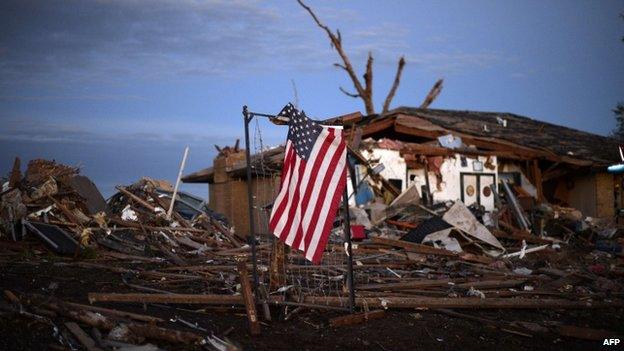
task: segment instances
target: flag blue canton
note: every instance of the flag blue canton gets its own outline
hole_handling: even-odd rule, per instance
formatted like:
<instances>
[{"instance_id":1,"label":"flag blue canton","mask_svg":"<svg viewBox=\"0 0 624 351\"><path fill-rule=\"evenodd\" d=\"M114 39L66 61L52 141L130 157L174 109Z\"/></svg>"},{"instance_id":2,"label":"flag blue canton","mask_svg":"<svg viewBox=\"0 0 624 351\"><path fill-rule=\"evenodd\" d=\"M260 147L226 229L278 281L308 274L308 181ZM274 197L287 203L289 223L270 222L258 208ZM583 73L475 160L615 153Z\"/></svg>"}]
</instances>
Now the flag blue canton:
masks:
<instances>
[{"instance_id":1,"label":"flag blue canton","mask_svg":"<svg viewBox=\"0 0 624 351\"><path fill-rule=\"evenodd\" d=\"M303 111L299 111L290 103L283 108L279 115L284 116L289 118L289 125L288 140L290 140L298 156L307 161L318 137L322 130L322 127L317 123L309 119Z\"/></svg>"}]
</instances>

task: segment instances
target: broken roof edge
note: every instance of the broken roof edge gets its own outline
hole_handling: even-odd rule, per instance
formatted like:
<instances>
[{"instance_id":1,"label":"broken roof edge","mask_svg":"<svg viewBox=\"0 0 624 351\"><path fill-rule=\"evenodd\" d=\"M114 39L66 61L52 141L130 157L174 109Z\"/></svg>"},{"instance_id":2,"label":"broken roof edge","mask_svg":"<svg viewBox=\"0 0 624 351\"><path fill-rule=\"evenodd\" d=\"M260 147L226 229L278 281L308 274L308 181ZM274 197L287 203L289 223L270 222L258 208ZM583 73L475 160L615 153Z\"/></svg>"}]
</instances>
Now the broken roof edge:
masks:
<instances>
[{"instance_id":1,"label":"broken roof edge","mask_svg":"<svg viewBox=\"0 0 624 351\"><path fill-rule=\"evenodd\" d=\"M181 178L181 181L185 183L211 183L214 178L214 171L213 167L209 167L186 175Z\"/></svg>"},{"instance_id":2,"label":"broken roof edge","mask_svg":"<svg viewBox=\"0 0 624 351\"><path fill-rule=\"evenodd\" d=\"M536 152L536 158L544 158L552 161L569 163L579 166L590 166L596 168L603 168L615 162L620 162L616 140L609 137L537 120L532 118L505 112L485 112L464 110L423 109L402 106L394 109L382 115L378 114L366 116L354 124L363 127L363 137L370 136L390 129L401 134L411 135L398 120L400 116L418 118L442 130L435 130L428 128L423 129L432 139L443 132L470 137L480 142L503 143L509 145L514 145L525 150ZM512 126L507 126L508 119ZM517 132L510 133L511 129Z\"/></svg>"},{"instance_id":3,"label":"broken roof edge","mask_svg":"<svg viewBox=\"0 0 624 351\"><path fill-rule=\"evenodd\" d=\"M261 152L251 155L252 170L252 177L261 175L263 176L277 172L277 170L272 170L270 166L282 162L282 156L285 146L283 145L277 145L279 146L272 147ZM186 175L181 178L182 182L187 183L214 183L214 166L212 166ZM227 174L236 177L240 177L246 175L246 157L226 167Z\"/></svg>"}]
</instances>

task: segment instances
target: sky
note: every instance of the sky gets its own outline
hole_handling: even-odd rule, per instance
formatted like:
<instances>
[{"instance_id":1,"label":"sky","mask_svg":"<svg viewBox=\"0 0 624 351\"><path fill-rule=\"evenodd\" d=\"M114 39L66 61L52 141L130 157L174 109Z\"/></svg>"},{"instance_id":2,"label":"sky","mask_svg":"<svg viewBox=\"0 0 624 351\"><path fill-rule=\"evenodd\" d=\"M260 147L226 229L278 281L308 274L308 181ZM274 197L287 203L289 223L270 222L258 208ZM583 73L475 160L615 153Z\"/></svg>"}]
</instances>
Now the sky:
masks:
<instances>
[{"instance_id":1,"label":"sky","mask_svg":"<svg viewBox=\"0 0 624 351\"><path fill-rule=\"evenodd\" d=\"M216 153L214 145L233 145L237 138L244 140L242 105L255 112L276 113L291 100L316 119L327 118L364 109L361 101L340 93L340 86L352 92L352 84L345 73L332 65L339 60L327 37L296 1L162 0L39 1L21 0L0 0L0 175L8 174L16 155L25 163L32 158L46 158L77 166L96 183L105 196L111 196L115 185L130 184L144 176L175 181L185 145L191 146L185 174L210 166ZM436 79L444 78L444 90L430 108L510 112L607 136L616 124L611 110L624 98L624 32L624 1L338 1L308 0L320 19L332 29L340 29L343 45L360 75L369 51L374 55L374 102L379 111L392 82L398 59L403 54L408 62L392 106L418 106ZM287 130L264 121L252 122L252 150L283 143ZM207 197L207 185L183 185L183 190Z\"/></svg>"}]
</instances>

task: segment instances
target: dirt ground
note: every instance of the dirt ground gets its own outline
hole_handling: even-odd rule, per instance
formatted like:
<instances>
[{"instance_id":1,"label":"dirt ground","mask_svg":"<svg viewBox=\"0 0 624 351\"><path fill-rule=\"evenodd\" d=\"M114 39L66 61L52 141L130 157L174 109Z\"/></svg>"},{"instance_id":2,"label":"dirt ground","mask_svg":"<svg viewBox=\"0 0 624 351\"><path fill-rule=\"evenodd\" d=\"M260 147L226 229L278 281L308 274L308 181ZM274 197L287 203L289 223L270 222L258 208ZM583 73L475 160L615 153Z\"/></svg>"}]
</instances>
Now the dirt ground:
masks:
<instances>
[{"instance_id":1,"label":"dirt ground","mask_svg":"<svg viewBox=\"0 0 624 351\"><path fill-rule=\"evenodd\" d=\"M226 333L228 339L248 350L343 350L349 349L382 350L450 350L495 349L524 350L528 349L543 350L561 349L574 350L605 349L601 341L591 341L562 337L555 333L525 337L502 331L481 323L449 316L432 311L420 310L386 311L386 317L355 326L333 328L328 325L329 318L339 316L340 312L313 310L308 310L295 314L288 320L276 320L262 325L262 336L254 337L249 335L244 309L220 308L204 308L200 305L177 306L124 304L98 304L101 306L151 315L169 319L178 316L222 337ZM42 262L40 258L35 261L24 258L19 262L0 261L0 288L10 290L18 294L27 293L42 294L73 302L87 303L87 292L134 292L122 284L121 275L105 270L61 266L53 256ZM624 316L622 309L604 310L545 310L461 311L464 313L496 320L534 322L540 323L555 321L571 325L609 330L624 334ZM23 317L16 316L12 319L4 317L0 320L0 350L45 350L57 343L51 327ZM168 323L167 328L194 331L178 323ZM184 349L179 344L163 346L172 350ZM271 312L275 317L283 315L280 310L276 309ZM58 318L57 325L65 320Z\"/></svg>"}]
</instances>

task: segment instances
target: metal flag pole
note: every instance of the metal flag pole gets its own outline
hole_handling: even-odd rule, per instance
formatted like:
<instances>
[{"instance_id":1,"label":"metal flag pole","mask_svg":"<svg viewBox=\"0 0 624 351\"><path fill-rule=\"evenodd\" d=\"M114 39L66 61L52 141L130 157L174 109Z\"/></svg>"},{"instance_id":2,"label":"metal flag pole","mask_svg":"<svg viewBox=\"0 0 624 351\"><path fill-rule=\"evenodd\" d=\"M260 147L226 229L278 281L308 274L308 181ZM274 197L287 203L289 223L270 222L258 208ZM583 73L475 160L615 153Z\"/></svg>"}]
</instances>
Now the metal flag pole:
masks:
<instances>
[{"instance_id":1,"label":"metal flag pole","mask_svg":"<svg viewBox=\"0 0 624 351\"><path fill-rule=\"evenodd\" d=\"M260 117L269 118L274 124L281 125L286 125L287 121L281 116L252 112L248 111L248 107L245 105L242 112L244 118L245 132L246 171L247 175L248 206L249 221L249 228L248 241L251 247L252 255L252 260L254 288L257 294L259 282L257 267L257 260L256 237L255 223L253 219L253 211L252 180L249 134L249 123L256 117ZM355 299L353 269L353 260L351 238L349 207L348 202L349 198L346 185L345 186L343 197L344 207L344 222L345 240L348 259L347 284L349 291L349 310L352 314L355 309Z\"/></svg>"},{"instance_id":2,"label":"metal flag pole","mask_svg":"<svg viewBox=\"0 0 624 351\"><path fill-rule=\"evenodd\" d=\"M256 296L258 296L259 278L258 276L257 261L256 233L255 224L253 213L252 177L249 132L249 124L253 119L255 117L269 118L274 124L287 124L278 116L261 113L252 112L248 111L248 107L244 104L242 113L244 118L245 136L246 169L247 181L248 203L249 227L249 233L247 237L248 244L251 246L252 256L252 274L254 285L254 289Z\"/></svg>"},{"instance_id":3,"label":"metal flag pole","mask_svg":"<svg viewBox=\"0 0 624 351\"><path fill-rule=\"evenodd\" d=\"M353 270L353 261L352 248L351 237L350 222L349 203L348 205L349 198L346 183L345 185L343 197L344 221L344 229L345 241L347 245L346 249L348 258L347 269L347 284L349 291L349 309L350 313L353 313L355 308L355 295L354 291Z\"/></svg>"},{"instance_id":4,"label":"metal flag pole","mask_svg":"<svg viewBox=\"0 0 624 351\"><path fill-rule=\"evenodd\" d=\"M243 112L245 132L246 164L247 181L248 203L249 227L249 232L247 238L248 243L251 247L252 255L252 273L254 285L254 291L257 296L258 293L259 281L257 267L257 256L255 230L255 223L253 213L252 179L251 166L249 132L249 125L255 114L250 114L247 109L247 106L243 106Z\"/></svg>"}]
</instances>

